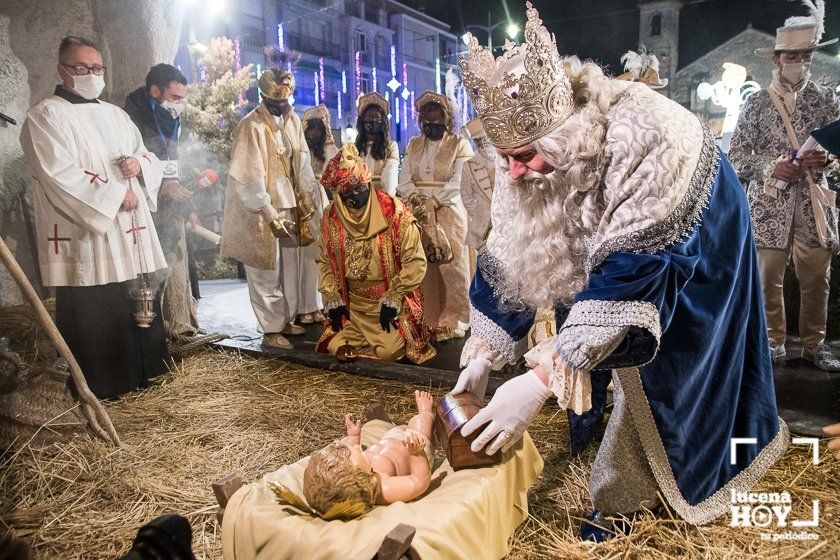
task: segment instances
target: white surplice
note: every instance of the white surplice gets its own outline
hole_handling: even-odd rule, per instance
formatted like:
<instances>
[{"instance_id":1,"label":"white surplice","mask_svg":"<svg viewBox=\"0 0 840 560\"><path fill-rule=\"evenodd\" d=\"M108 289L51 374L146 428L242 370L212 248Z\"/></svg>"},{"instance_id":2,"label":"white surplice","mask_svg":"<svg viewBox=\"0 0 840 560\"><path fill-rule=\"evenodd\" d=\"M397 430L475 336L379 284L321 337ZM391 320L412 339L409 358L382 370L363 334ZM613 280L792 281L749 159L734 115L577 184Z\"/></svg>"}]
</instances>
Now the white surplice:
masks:
<instances>
[{"instance_id":1,"label":"white surplice","mask_svg":"<svg viewBox=\"0 0 840 560\"><path fill-rule=\"evenodd\" d=\"M139 273L153 272L167 267L150 212L155 210L162 176L162 166L157 157L145 148L139 130L121 108L105 102L75 104L54 94L31 108L24 124L20 140L34 179L33 191L39 264L44 286L93 286L136 279ZM129 180L124 180L116 161L120 156L133 156L141 164L142 176ZM128 188L133 189L139 201L137 209L131 213L120 209Z\"/></svg>"}]
</instances>

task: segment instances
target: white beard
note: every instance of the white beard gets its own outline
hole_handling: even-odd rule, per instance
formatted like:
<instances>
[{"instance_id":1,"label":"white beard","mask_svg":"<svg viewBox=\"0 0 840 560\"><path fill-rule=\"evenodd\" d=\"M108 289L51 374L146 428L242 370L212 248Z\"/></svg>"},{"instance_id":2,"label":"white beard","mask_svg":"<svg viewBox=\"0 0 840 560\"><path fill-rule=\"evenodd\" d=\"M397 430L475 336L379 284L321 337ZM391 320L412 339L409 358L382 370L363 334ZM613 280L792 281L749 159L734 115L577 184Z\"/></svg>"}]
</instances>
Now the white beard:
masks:
<instances>
[{"instance_id":1,"label":"white beard","mask_svg":"<svg viewBox=\"0 0 840 560\"><path fill-rule=\"evenodd\" d=\"M513 310L522 308L553 307L559 303L569 306L574 296L585 287L587 279L584 263L587 253L584 235L565 217L580 214L586 198L576 191L571 193L556 171L545 176L531 171L521 180L511 181L507 170L501 167L496 170L499 175L491 207L493 227L489 236L487 246L489 253L501 263L501 274L490 280L501 301L501 308Z\"/></svg>"},{"instance_id":2,"label":"white beard","mask_svg":"<svg viewBox=\"0 0 840 560\"><path fill-rule=\"evenodd\" d=\"M555 170L545 176L531 171L522 179L511 182L507 162L500 156L496 161L496 183L491 207L492 229L486 246L501 270L488 272L490 282L503 310L563 306L571 306L574 297L587 286L588 278L585 262L588 256L587 243L599 226L605 207L602 195L604 166L608 163L604 154L608 123L606 112L613 102L614 90L597 65L572 58L564 59L566 71L575 89L576 101L583 103L567 121L553 131L533 142L535 149Z\"/></svg>"}]
</instances>

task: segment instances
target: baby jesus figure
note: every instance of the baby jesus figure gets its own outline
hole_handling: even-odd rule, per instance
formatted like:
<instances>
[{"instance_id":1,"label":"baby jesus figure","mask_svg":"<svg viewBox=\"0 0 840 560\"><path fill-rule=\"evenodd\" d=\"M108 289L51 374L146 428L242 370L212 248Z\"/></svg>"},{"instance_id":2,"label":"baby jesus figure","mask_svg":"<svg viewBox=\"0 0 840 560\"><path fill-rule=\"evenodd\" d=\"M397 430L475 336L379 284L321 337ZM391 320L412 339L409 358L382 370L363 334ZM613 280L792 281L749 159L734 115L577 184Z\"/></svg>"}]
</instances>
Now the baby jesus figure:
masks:
<instances>
[{"instance_id":1,"label":"baby jesus figure","mask_svg":"<svg viewBox=\"0 0 840 560\"><path fill-rule=\"evenodd\" d=\"M360 445L361 423L348 414L344 417L348 435L340 441L312 454L304 473L303 492L310 508L324 518L361 516L375 505L385 505L400 501L406 502L421 496L429 488L433 455L432 435L434 416L434 401L427 391L414 391L418 412L406 425L396 426L388 431L380 441L363 450Z\"/></svg>"}]
</instances>

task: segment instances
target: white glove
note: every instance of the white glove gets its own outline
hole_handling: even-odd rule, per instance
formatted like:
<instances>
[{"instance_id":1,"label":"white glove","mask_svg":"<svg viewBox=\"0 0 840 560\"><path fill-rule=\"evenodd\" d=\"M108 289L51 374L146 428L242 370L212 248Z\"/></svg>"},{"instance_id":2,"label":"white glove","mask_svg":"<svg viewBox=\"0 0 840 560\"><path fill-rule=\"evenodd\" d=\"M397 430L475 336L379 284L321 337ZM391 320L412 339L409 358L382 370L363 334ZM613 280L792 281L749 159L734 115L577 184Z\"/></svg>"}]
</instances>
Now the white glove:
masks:
<instances>
[{"instance_id":1,"label":"white glove","mask_svg":"<svg viewBox=\"0 0 840 560\"><path fill-rule=\"evenodd\" d=\"M501 449L505 452L520 439L552 392L532 369L528 372L509 380L499 387L489 404L481 410L461 428L461 435L467 437L489 422L488 426L476 437L471 446L472 452L477 452L490 443L485 452L490 455Z\"/></svg>"},{"instance_id":2,"label":"white glove","mask_svg":"<svg viewBox=\"0 0 840 560\"><path fill-rule=\"evenodd\" d=\"M623 340L629 331L629 326L573 326L562 330L557 336L557 349L573 369L588 371L595 369L599 363L611 355Z\"/></svg>"},{"instance_id":3,"label":"white glove","mask_svg":"<svg viewBox=\"0 0 840 560\"><path fill-rule=\"evenodd\" d=\"M471 393L481 400L485 396L491 368L491 362L485 358L481 357L476 357L471 360L467 366L461 373L455 387L452 391L453 395L464 393Z\"/></svg>"}]
</instances>

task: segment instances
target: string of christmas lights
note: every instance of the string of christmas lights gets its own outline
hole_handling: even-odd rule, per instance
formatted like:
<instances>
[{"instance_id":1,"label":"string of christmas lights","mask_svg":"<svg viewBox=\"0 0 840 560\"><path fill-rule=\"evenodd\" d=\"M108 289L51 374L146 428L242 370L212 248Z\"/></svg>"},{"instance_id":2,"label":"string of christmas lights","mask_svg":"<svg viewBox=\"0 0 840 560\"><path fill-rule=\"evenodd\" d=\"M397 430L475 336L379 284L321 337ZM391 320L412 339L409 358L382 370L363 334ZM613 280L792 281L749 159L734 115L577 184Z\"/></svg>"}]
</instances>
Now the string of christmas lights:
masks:
<instances>
[{"instance_id":1,"label":"string of christmas lights","mask_svg":"<svg viewBox=\"0 0 840 560\"><path fill-rule=\"evenodd\" d=\"M324 57L319 57L319 69L320 91L320 96L319 98L321 102L325 101L325 70Z\"/></svg>"},{"instance_id":2,"label":"string of christmas lights","mask_svg":"<svg viewBox=\"0 0 840 560\"><path fill-rule=\"evenodd\" d=\"M356 50L355 55L355 71L356 93L357 98L362 94L361 83L361 52Z\"/></svg>"}]
</instances>

